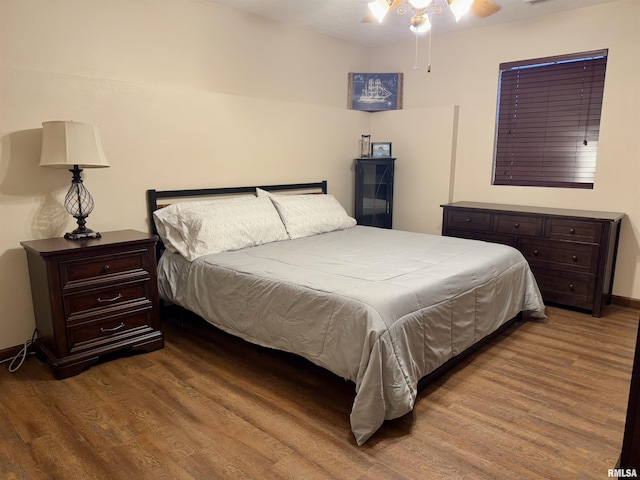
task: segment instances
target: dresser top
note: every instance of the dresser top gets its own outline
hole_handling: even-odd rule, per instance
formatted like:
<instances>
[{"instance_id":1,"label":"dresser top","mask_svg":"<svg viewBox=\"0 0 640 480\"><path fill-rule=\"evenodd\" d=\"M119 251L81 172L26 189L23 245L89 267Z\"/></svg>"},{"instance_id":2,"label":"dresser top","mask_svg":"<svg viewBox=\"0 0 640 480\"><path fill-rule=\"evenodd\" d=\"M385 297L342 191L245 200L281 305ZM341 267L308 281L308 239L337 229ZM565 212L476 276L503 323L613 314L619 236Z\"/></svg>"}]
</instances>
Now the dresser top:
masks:
<instances>
[{"instance_id":1,"label":"dresser top","mask_svg":"<svg viewBox=\"0 0 640 480\"><path fill-rule=\"evenodd\" d=\"M158 238L152 234L140 232L135 230L122 230L118 231L106 232L101 233L101 238L88 238L77 240L72 240L61 237L34 240L20 242L24 248L43 254L97 247L104 247L116 244L135 242L155 242Z\"/></svg>"},{"instance_id":2,"label":"dresser top","mask_svg":"<svg viewBox=\"0 0 640 480\"><path fill-rule=\"evenodd\" d=\"M482 210L488 210L515 213L519 214L523 213L543 215L580 218L584 219L616 222L621 220L625 215L624 213L597 211L570 209L532 206L499 204L464 201L442 204L441 207L456 208L464 208Z\"/></svg>"}]
</instances>

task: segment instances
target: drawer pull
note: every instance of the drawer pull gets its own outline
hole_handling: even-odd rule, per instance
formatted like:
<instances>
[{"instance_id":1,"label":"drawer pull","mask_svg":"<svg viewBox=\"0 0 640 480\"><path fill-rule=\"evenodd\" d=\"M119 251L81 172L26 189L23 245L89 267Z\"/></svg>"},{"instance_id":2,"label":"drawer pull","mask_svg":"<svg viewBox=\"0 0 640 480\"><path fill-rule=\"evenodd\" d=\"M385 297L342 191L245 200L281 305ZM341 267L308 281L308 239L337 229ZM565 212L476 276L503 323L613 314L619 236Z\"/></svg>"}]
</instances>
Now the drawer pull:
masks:
<instances>
[{"instance_id":1,"label":"drawer pull","mask_svg":"<svg viewBox=\"0 0 640 480\"><path fill-rule=\"evenodd\" d=\"M467 217L466 216L465 221L466 223L470 223L471 222L471 218Z\"/></svg>"},{"instance_id":2,"label":"drawer pull","mask_svg":"<svg viewBox=\"0 0 640 480\"><path fill-rule=\"evenodd\" d=\"M573 291L575 288L573 283L570 283L569 285L569 289Z\"/></svg>"},{"instance_id":3,"label":"drawer pull","mask_svg":"<svg viewBox=\"0 0 640 480\"><path fill-rule=\"evenodd\" d=\"M518 226L520 226L518 222L515 222L514 224L514 228L516 228L516 229L520 227Z\"/></svg>"},{"instance_id":4,"label":"drawer pull","mask_svg":"<svg viewBox=\"0 0 640 480\"><path fill-rule=\"evenodd\" d=\"M572 258L573 261L576 262L578 261L578 259L576 255L573 255Z\"/></svg>"},{"instance_id":5,"label":"drawer pull","mask_svg":"<svg viewBox=\"0 0 640 480\"><path fill-rule=\"evenodd\" d=\"M570 234L575 234L576 232L574 228L570 228L569 231Z\"/></svg>"},{"instance_id":6,"label":"drawer pull","mask_svg":"<svg viewBox=\"0 0 640 480\"><path fill-rule=\"evenodd\" d=\"M112 298L107 299L103 299L99 297L98 296L97 302L102 303L108 303L116 301L122 298L122 294L118 294L118 295Z\"/></svg>"},{"instance_id":7,"label":"drawer pull","mask_svg":"<svg viewBox=\"0 0 640 480\"><path fill-rule=\"evenodd\" d=\"M125 325L122 321L118 326L111 328L109 328L101 327L100 331L102 332L100 333L109 333L117 331L125 327Z\"/></svg>"},{"instance_id":8,"label":"drawer pull","mask_svg":"<svg viewBox=\"0 0 640 480\"><path fill-rule=\"evenodd\" d=\"M534 250L533 253L533 255L537 257L539 255L539 251L538 250Z\"/></svg>"},{"instance_id":9,"label":"drawer pull","mask_svg":"<svg viewBox=\"0 0 640 480\"><path fill-rule=\"evenodd\" d=\"M105 272L109 272L110 268L111 267L107 264L106 263L103 267L103 271Z\"/></svg>"}]
</instances>

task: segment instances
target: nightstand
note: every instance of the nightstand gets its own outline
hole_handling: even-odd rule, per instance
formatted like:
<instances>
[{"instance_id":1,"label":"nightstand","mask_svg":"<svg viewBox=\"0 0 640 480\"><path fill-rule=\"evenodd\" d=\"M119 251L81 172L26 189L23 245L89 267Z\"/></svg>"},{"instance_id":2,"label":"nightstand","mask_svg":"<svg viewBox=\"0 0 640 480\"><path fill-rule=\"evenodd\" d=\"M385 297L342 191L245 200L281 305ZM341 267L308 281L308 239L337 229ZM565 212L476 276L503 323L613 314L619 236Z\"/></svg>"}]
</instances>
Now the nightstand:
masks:
<instances>
[{"instance_id":1,"label":"nightstand","mask_svg":"<svg viewBox=\"0 0 640 480\"><path fill-rule=\"evenodd\" d=\"M165 346L159 318L155 247L158 240L156 236L131 230L102 233L101 239L70 240L57 238L20 242L27 254L37 333L35 344L48 363L55 377L59 379L75 375L99 360L101 356L125 349L152 351Z\"/></svg>"}]
</instances>

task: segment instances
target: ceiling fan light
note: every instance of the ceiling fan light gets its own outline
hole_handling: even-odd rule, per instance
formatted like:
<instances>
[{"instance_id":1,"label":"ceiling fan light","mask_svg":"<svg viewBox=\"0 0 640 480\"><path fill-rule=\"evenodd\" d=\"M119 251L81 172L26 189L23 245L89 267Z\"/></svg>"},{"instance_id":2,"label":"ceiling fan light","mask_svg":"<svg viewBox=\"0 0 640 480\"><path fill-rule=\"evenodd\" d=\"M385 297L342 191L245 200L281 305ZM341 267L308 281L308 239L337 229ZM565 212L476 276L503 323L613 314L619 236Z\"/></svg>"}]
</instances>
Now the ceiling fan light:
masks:
<instances>
[{"instance_id":1,"label":"ceiling fan light","mask_svg":"<svg viewBox=\"0 0 640 480\"><path fill-rule=\"evenodd\" d=\"M368 2L368 7L371 13L377 21L381 23L390 8L389 3L385 0L375 0L369 3Z\"/></svg>"},{"instance_id":2,"label":"ceiling fan light","mask_svg":"<svg viewBox=\"0 0 640 480\"><path fill-rule=\"evenodd\" d=\"M431 24L426 16L422 15L414 15L409 22L411 23L410 30L417 34L426 32L430 30Z\"/></svg>"},{"instance_id":3,"label":"ceiling fan light","mask_svg":"<svg viewBox=\"0 0 640 480\"><path fill-rule=\"evenodd\" d=\"M455 17L457 23L461 17L469 11L472 5L474 0L452 0L450 3L450 8Z\"/></svg>"}]
</instances>

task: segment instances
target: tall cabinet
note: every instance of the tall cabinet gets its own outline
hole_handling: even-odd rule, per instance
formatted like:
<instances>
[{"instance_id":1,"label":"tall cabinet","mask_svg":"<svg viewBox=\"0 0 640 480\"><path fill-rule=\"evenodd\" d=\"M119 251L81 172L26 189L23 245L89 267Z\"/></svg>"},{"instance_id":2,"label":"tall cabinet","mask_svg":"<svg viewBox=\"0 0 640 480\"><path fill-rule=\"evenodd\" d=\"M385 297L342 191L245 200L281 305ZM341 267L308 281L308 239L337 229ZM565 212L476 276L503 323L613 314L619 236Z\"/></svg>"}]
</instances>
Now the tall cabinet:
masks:
<instances>
[{"instance_id":1,"label":"tall cabinet","mask_svg":"<svg viewBox=\"0 0 640 480\"><path fill-rule=\"evenodd\" d=\"M356 181L355 186L355 214L358 224L392 229L394 166L395 158L379 157L375 158L355 158Z\"/></svg>"}]
</instances>

